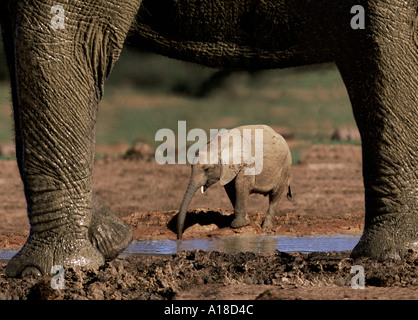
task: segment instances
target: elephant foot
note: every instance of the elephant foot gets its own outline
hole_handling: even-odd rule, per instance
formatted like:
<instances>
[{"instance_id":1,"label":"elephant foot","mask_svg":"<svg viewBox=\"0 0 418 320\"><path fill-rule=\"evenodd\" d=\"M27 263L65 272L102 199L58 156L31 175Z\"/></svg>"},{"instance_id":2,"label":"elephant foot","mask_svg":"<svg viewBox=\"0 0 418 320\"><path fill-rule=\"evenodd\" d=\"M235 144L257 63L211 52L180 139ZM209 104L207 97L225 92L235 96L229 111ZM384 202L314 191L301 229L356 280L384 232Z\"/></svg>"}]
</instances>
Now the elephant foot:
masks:
<instances>
[{"instance_id":1,"label":"elephant foot","mask_svg":"<svg viewBox=\"0 0 418 320\"><path fill-rule=\"evenodd\" d=\"M266 218L263 222L262 227L264 229L273 229L274 225L273 221L270 219Z\"/></svg>"},{"instance_id":2,"label":"elephant foot","mask_svg":"<svg viewBox=\"0 0 418 320\"><path fill-rule=\"evenodd\" d=\"M105 263L105 260L110 260L114 258L128 246L132 240L132 232L128 226L95 199L93 201L93 212L89 228L80 228L77 230L72 230L71 226L64 226L51 231L37 232L32 232L24 246L9 262L6 268L6 274L13 277L26 276L28 275L37 276L51 275L51 269L55 264L63 267L72 266L86 266L90 268L97 269Z\"/></svg>"},{"instance_id":3,"label":"elephant foot","mask_svg":"<svg viewBox=\"0 0 418 320\"><path fill-rule=\"evenodd\" d=\"M233 228L239 228L250 224L250 220L246 215L245 218L239 217L237 217L232 221L231 226Z\"/></svg>"},{"instance_id":4,"label":"elephant foot","mask_svg":"<svg viewBox=\"0 0 418 320\"><path fill-rule=\"evenodd\" d=\"M409 250L418 251L418 219L415 213L410 214L392 213L387 213L373 219L367 227L359 241L351 253L351 258L355 259L365 257L381 261L390 259L399 260L403 258ZM401 234L399 231L400 225L403 229Z\"/></svg>"},{"instance_id":5,"label":"elephant foot","mask_svg":"<svg viewBox=\"0 0 418 320\"><path fill-rule=\"evenodd\" d=\"M44 232L40 233L32 233L23 247L9 262L6 267L6 274L11 277L36 276L43 276L47 275L52 276L51 268L56 264L63 267L72 266L87 266L93 268L98 268L104 264L105 260L102 254L94 247L88 239L86 234L84 239L81 232L70 234L63 232L59 234L50 232Z\"/></svg>"},{"instance_id":6,"label":"elephant foot","mask_svg":"<svg viewBox=\"0 0 418 320\"><path fill-rule=\"evenodd\" d=\"M89 230L89 237L94 247L96 247L102 254L106 260L111 260L115 258L131 243L133 236L131 229L119 218L116 216L107 208L94 198L93 201L93 213L91 223Z\"/></svg>"}]
</instances>

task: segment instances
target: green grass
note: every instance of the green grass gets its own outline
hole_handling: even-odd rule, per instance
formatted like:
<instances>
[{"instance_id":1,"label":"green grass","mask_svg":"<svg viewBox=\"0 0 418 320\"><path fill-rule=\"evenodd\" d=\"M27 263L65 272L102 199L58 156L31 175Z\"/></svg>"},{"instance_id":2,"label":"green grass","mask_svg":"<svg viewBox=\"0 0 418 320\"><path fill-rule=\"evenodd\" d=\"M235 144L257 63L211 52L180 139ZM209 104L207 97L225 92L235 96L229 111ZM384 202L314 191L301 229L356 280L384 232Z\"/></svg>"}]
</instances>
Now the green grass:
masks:
<instances>
[{"instance_id":1,"label":"green grass","mask_svg":"<svg viewBox=\"0 0 418 320\"><path fill-rule=\"evenodd\" d=\"M103 103L111 103L116 110L113 114L111 135L106 124L102 130L102 121L106 122L107 112L100 110L98 129L98 143L121 142L131 142L140 138L154 144L154 135L157 130L167 127L177 132L177 121L186 119L188 129L201 128L207 131L212 128L232 127L247 124L258 123L287 127L295 133L296 138L314 142L327 142L335 129L341 126L355 126L349 100L342 79L334 66L266 71L250 74L246 72L237 72L224 79L221 85L204 98L177 92L180 83L191 92L204 83L216 71L160 57L146 55L140 59L145 66L143 75L139 73L140 67L121 59L108 81ZM135 68L139 68L131 80L125 75ZM163 65L152 70L152 58ZM118 95L125 97L120 102L113 98ZM135 100L135 96L142 96L144 101ZM138 87L131 83L142 83ZM159 103L153 103L158 100L166 100Z\"/></svg>"},{"instance_id":2,"label":"green grass","mask_svg":"<svg viewBox=\"0 0 418 320\"><path fill-rule=\"evenodd\" d=\"M258 123L289 128L294 134L296 139L304 141L307 146L316 143L329 143L332 132L338 127L355 125L348 96L338 70L332 65L292 69L264 71L255 73L237 72L226 77L203 97L198 95L217 71L199 66L148 54L139 54L125 49L106 83L104 97L99 107L99 117L97 125L97 140L98 144L119 143L132 143L138 140L147 141L155 147L162 142L154 142L155 133L160 129L168 128L177 133L177 125L180 120L187 120L187 130L194 128L202 128L208 133L211 128L229 128L241 125ZM0 143L11 142L13 137L11 119L10 94L8 85L1 85L0 90Z\"/></svg>"},{"instance_id":3,"label":"green grass","mask_svg":"<svg viewBox=\"0 0 418 320\"><path fill-rule=\"evenodd\" d=\"M0 160L15 160L16 158L16 156L10 155L0 155Z\"/></svg>"},{"instance_id":4,"label":"green grass","mask_svg":"<svg viewBox=\"0 0 418 320\"><path fill-rule=\"evenodd\" d=\"M5 83L0 83L0 143L11 143L14 137L12 127L13 129L12 122L12 116L11 97L10 86L7 82Z\"/></svg>"}]
</instances>

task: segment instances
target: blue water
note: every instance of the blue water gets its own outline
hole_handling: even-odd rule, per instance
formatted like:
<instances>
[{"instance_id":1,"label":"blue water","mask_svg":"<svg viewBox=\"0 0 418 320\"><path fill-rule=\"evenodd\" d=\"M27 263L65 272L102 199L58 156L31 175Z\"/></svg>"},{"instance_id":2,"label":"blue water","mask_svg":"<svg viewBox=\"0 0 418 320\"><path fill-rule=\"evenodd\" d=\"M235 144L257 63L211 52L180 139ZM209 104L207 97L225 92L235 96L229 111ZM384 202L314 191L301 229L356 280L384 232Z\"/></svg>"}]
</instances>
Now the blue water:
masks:
<instances>
[{"instance_id":1,"label":"blue water","mask_svg":"<svg viewBox=\"0 0 418 320\"><path fill-rule=\"evenodd\" d=\"M14 249L10 250L0 250L0 261L9 260L20 250L18 249Z\"/></svg>"},{"instance_id":2,"label":"blue water","mask_svg":"<svg viewBox=\"0 0 418 320\"><path fill-rule=\"evenodd\" d=\"M278 236L273 235L269 236L256 236L234 237L199 239L186 239L181 241L164 239L160 240L135 240L131 244L120 256L123 257L130 255L167 255L174 254L183 250L193 250L216 251L231 253L244 252L266 253L277 250L284 252L293 252L297 251L306 253L318 251L323 252L352 250L357 243L360 237L351 235L336 234L327 236Z\"/></svg>"},{"instance_id":3,"label":"blue water","mask_svg":"<svg viewBox=\"0 0 418 320\"><path fill-rule=\"evenodd\" d=\"M266 253L277 250L284 252L302 252L306 253L318 251L323 252L352 250L359 240L360 236L337 234L326 236L322 235L310 236L278 236L274 235L260 236L227 237L223 238L186 239L181 241L164 239L158 240L136 240L118 257L122 258L132 255L171 255L183 250L193 250L216 251L231 253L244 252ZM12 256L20 250L0 250L0 260L10 260Z\"/></svg>"}]
</instances>

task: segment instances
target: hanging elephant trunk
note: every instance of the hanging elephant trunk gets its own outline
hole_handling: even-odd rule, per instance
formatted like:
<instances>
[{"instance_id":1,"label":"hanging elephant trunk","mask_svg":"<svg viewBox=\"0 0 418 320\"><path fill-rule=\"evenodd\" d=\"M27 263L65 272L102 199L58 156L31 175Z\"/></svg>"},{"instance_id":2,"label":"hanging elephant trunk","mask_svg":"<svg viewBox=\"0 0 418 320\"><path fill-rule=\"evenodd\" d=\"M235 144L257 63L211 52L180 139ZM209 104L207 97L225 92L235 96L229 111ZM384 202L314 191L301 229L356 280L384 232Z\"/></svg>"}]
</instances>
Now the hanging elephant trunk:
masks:
<instances>
[{"instance_id":1,"label":"hanging elephant trunk","mask_svg":"<svg viewBox=\"0 0 418 320\"><path fill-rule=\"evenodd\" d=\"M188 208L197 190L200 186L195 183L195 182L191 181L190 182L183 198L178 215L177 220L177 239L182 239L182 235L184 227L184 224Z\"/></svg>"}]
</instances>

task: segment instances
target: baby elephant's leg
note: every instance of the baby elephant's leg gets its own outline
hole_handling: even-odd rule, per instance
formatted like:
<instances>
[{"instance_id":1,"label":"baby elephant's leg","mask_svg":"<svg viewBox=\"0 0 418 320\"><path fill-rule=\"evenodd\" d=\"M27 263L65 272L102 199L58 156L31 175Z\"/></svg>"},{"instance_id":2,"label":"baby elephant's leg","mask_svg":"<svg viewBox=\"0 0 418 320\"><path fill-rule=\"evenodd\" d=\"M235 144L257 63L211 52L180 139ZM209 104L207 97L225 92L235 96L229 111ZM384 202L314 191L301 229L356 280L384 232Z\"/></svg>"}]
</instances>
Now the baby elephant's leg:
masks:
<instances>
[{"instance_id":1,"label":"baby elephant's leg","mask_svg":"<svg viewBox=\"0 0 418 320\"><path fill-rule=\"evenodd\" d=\"M235 208L236 199L235 201L236 194L235 183L235 182L234 180L228 183L229 184L224 185L224 188L230 200L233 207Z\"/></svg>"},{"instance_id":2,"label":"baby elephant's leg","mask_svg":"<svg viewBox=\"0 0 418 320\"><path fill-rule=\"evenodd\" d=\"M231 228L237 228L242 227L249 224L250 220L247 214L247 202L250 192L248 184L239 183L238 184L236 180L235 185L235 200L234 211L235 217L231 224Z\"/></svg>"},{"instance_id":3,"label":"baby elephant's leg","mask_svg":"<svg viewBox=\"0 0 418 320\"><path fill-rule=\"evenodd\" d=\"M279 205L281 198L282 195L284 191L284 187L280 188L277 192L273 192L269 194L269 207L264 221L262 225L262 228L268 229L272 229L274 226L274 222L275 216L279 214Z\"/></svg>"}]
</instances>

